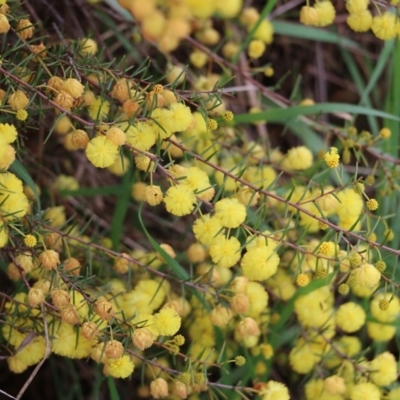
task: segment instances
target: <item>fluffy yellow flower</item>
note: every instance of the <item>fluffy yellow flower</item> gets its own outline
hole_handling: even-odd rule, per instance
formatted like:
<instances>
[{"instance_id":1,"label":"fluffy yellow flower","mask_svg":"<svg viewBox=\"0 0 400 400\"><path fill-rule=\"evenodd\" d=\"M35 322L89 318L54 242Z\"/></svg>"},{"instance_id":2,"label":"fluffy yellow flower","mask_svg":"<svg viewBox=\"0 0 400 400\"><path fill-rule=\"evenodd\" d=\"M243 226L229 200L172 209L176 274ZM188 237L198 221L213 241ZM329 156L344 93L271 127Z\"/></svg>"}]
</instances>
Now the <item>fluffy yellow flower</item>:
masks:
<instances>
[{"instance_id":1,"label":"fluffy yellow flower","mask_svg":"<svg viewBox=\"0 0 400 400\"><path fill-rule=\"evenodd\" d=\"M270 247L264 246L262 247L251 248L243 257L241 264L242 271L244 276L251 280L260 281L268 279L276 273L279 262L279 257Z\"/></svg>"},{"instance_id":2,"label":"fluffy yellow flower","mask_svg":"<svg viewBox=\"0 0 400 400\"><path fill-rule=\"evenodd\" d=\"M130 355L124 355L117 359L107 360L104 366L103 371L104 375L109 376L116 378L123 378L121 379L127 378L133 373L134 369L134 364L131 359Z\"/></svg>"},{"instance_id":3,"label":"fluffy yellow flower","mask_svg":"<svg viewBox=\"0 0 400 400\"><path fill-rule=\"evenodd\" d=\"M368 322L367 325L367 332L369 337L373 340L379 342L385 342L390 340L395 336L396 332L396 327L394 326L380 323L372 322Z\"/></svg>"},{"instance_id":4,"label":"fluffy yellow flower","mask_svg":"<svg viewBox=\"0 0 400 400\"><path fill-rule=\"evenodd\" d=\"M337 148L333 147L331 147L329 152L325 153L324 158L324 160L328 166L328 167L333 169L338 167L339 163L340 156L338 153L338 152Z\"/></svg>"},{"instance_id":5,"label":"fluffy yellow flower","mask_svg":"<svg viewBox=\"0 0 400 400\"><path fill-rule=\"evenodd\" d=\"M376 37L382 40L388 40L393 39L396 35L396 15L389 12L385 12L381 15L376 15L373 19L371 28Z\"/></svg>"},{"instance_id":6,"label":"fluffy yellow flower","mask_svg":"<svg viewBox=\"0 0 400 400\"><path fill-rule=\"evenodd\" d=\"M210 216L210 214L206 214L197 219L196 219L193 225L193 231L196 238L199 242L205 245L209 245L213 242L215 237L223 231L223 227L220 220L214 216Z\"/></svg>"},{"instance_id":7,"label":"fluffy yellow flower","mask_svg":"<svg viewBox=\"0 0 400 400\"><path fill-rule=\"evenodd\" d=\"M118 155L118 146L117 146L104 136L99 136L92 139L88 144L85 151L86 155L91 163L95 166L99 168L105 168L111 166L115 161Z\"/></svg>"},{"instance_id":8,"label":"fluffy yellow flower","mask_svg":"<svg viewBox=\"0 0 400 400\"><path fill-rule=\"evenodd\" d=\"M229 268L235 265L239 261L240 257L240 242L234 237L226 238L221 235L214 239L210 247L210 255L213 262L219 266Z\"/></svg>"},{"instance_id":9,"label":"fluffy yellow flower","mask_svg":"<svg viewBox=\"0 0 400 400\"><path fill-rule=\"evenodd\" d=\"M94 120L100 120L107 116L110 106L109 102L103 99L99 96L96 97L96 98L91 104L88 108L88 112L90 117Z\"/></svg>"},{"instance_id":10,"label":"fluffy yellow flower","mask_svg":"<svg viewBox=\"0 0 400 400\"><path fill-rule=\"evenodd\" d=\"M352 274L352 278L354 278L354 283L362 287L371 288L375 286L379 283L381 277L381 273L376 269L376 267L368 263L364 263L354 270Z\"/></svg>"},{"instance_id":11,"label":"fluffy yellow flower","mask_svg":"<svg viewBox=\"0 0 400 400\"><path fill-rule=\"evenodd\" d=\"M126 141L133 146L140 150L146 151L150 149L154 145L156 141L156 135L153 126L148 123L144 122L137 122L134 126L130 126L126 131Z\"/></svg>"},{"instance_id":12,"label":"fluffy yellow flower","mask_svg":"<svg viewBox=\"0 0 400 400\"><path fill-rule=\"evenodd\" d=\"M365 32L369 30L370 29L372 25L373 19L371 12L368 10L363 10L357 13L352 13L348 16L346 21L350 28L356 32Z\"/></svg>"},{"instance_id":13,"label":"fluffy yellow flower","mask_svg":"<svg viewBox=\"0 0 400 400\"><path fill-rule=\"evenodd\" d=\"M393 296L393 297L389 294L380 293L375 295L370 304L370 308L372 316L379 322L385 322L389 323L395 321L400 311L400 302L398 296ZM387 309L383 311L379 306L380 300L387 299L389 304Z\"/></svg>"},{"instance_id":14,"label":"fluffy yellow flower","mask_svg":"<svg viewBox=\"0 0 400 400\"><path fill-rule=\"evenodd\" d=\"M294 308L300 322L306 327L318 327L326 325L332 316L333 312L332 305L333 297L328 286L324 286L307 294L299 296L295 301Z\"/></svg>"},{"instance_id":15,"label":"fluffy yellow flower","mask_svg":"<svg viewBox=\"0 0 400 400\"><path fill-rule=\"evenodd\" d=\"M362 399L367 400L380 400L381 398L381 394L379 389L377 386L370 382L362 382L353 386L350 393L350 400L358 400Z\"/></svg>"},{"instance_id":16,"label":"fluffy yellow flower","mask_svg":"<svg viewBox=\"0 0 400 400\"><path fill-rule=\"evenodd\" d=\"M319 17L317 11L314 7L307 6L303 6L300 11L300 22L305 25L313 26L317 26L318 25Z\"/></svg>"},{"instance_id":17,"label":"fluffy yellow flower","mask_svg":"<svg viewBox=\"0 0 400 400\"><path fill-rule=\"evenodd\" d=\"M352 302L347 302L349 303L342 304L338 309L336 313L336 322L337 326L347 333L351 333L355 332L361 328L364 324L366 319L366 314L362 307L356 303Z\"/></svg>"},{"instance_id":18,"label":"fluffy yellow flower","mask_svg":"<svg viewBox=\"0 0 400 400\"><path fill-rule=\"evenodd\" d=\"M155 120L164 130L160 129L159 134L162 139L169 137L172 133L184 131L188 129L191 125L193 121L193 115L188 107L181 103L172 103L168 109L157 108L152 111L151 118Z\"/></svg>"},{"instance_id":19,"label":"fluffy yellow flower","mask_svg":"<svg viewBox=\"0 0 400 400\"><path fill-rule=\"evenodd\" d=\"M346 3L346 7L347 11L351 14L354 14L359 13L367 9L368 6L370 1L368 0L347 0Z\"/></svg>"},{"instance_id":20,"label":"fluffy yellow flower","mask_svg":"<svg viewBox=\"0 0 400 400\"><path fill-rule=\"evenodd\" d=\"M76 330L73 326L65 322L61 322L55 326L52 330L51 349L53 353L70 358L79 359L88 357L90 355L93 343L93 342L87 339L80 333L80 329Z\"/></svg>"},{"instance_id":21,"label":"fluffy yellow flower","mask_svg":"<svg viewBox=\"0 0 400 400\"><path fill-rule=\"evenodd\" d=\"M8 172L4 173L0 173L0 213L2 217L6 220L13 220L18 218L22 218L27 212L29 204L26 196L23 192L23 188L22 181L13 174Z\"/></svg>"},{"instance_id":22,"label":"fluffy yellow flower","mask_svg":"<svg viewBox=\"0 0 400 400\"><path fill-rule=\"evenodd\" d=\"M249 307L246 313L246 315L253 318L257 318L266 308L268 304L268 294L263 285L257 282L249 282L246 287L244 294L248 297L249 301Z\"/></svg>"},{"instance_id":23,"label":"fluffy yellow flower","mask_svg":"<svg viewBox=\"0 0 400 400\"><path fill-rule=\"evenodd\" d=\"M324 27L330 25L334 20L336 13L335 9L330 1L326 0L316 1L315 8L316 10L318 15L318 19L317 26Z\"/></svg>"},{"instance_id":24,"label":"fluffy yellow flower","mask_svg":"<svg viewBox=\"0 0 400 400\"><path fill-rule=\"evenodd\" d=\"M8 144L13 143L16 139L18 135L18 133L14 125L6 123L0 123L0 140L3 142Z\"/></svg>"},{"instance_id":25,"label":"fluffy yellow flower","mask_svg":"<svg viewBox=\"0 0 400 400\"><path fill-rule=\"evenodd\" d=\"M181 324L181 318L175 310L171 308L164 308L154 315L155 321L155 327L158 331L160 335L165 336L171 336L175 334L179 331Z\"/></svg>"},{"instance_id":26,"label":"fluffy yellow flower","mask_svg":"<svg viewBox=\"0 0 400 400\"><path fill-rule=\"evenodd\" d=\"M0 170L7 170L14 161L15 159L15 151L14 149L11 145L1 141L1 137L0 139Z\"/></svg>"},{"instance_id":27,"label":"fluffy yellow flower","mask_svg":"<svg viewBox=\"0 0 400 400\"><path fill-rule=\"evenodd\" d=\"M266 48L265 43L260 40L259 40L255 39L257 40L252 40L249 44L249 46L247 50L249 57L253 59L257 59L261 57L264 53Z\"/></svg>"},{"instance_id":28,"label":"fluffy yellow flower","mask_svg":"<svg viewBox=\"0 0 400 400\"><path fill-rule=\"evenodd\" d=\"M184 185L177 185L175 186L171 186L167 191L163 200L166 206L167 211L174 215L179 216L183 216L191 213L195 206L196 202L196 198L194 194L190 189L190 188Z\"/></svg>"},{"instance_id":29,"label":"fluffy yellow flower","mask_svg":"<svg viewBox=\"0 0 400 400\"><path fill-rule=\"evenodd\" d=\"M238 199L234 198L226 198L219 201L215 204L215 217L219 219L222 225L227 228L236 228L245 221L246 217L246 208Z\"/></svg>"},{"instance_id":30,"label":"fluffy yellow flower","mask_svg":"<svg viewBox=\"0 0 400 400\"><path fill-rule=\"evenodd\" d=\"M304 146L295 147L290 149L287 153L286 157L283 159L282 166L284 169L293 170L303 170L307 169L312 166L313 160L313 156L311 150Z\"/></svg>"},{"instance_id":31,"label":"fluffy yellow flower","mask_svg":"<svg viewBox=\"0 0 400 400\"><path fill-rule=\"evenodd\" d=\"M394 356L394 355L387 351L386 351L373 359L369 364L370 374L370 378L372 382L379 386L387 386L391 384L397 380L397 361Z\"/></svg>"},{"instance_id":32,"label":"fluffy yellow flower","mask_svg":"<svg viewBox=\"0 0 400 400\"><path fill-rule=\"evenodd\" d=\"M270 21L266 19L263 19L255 31L253 35L254 39L258 39L262 41L266 44L271 44L273 40L273 36L274 30L272 25ZM249 30L251 30L252 29L254 25L250 25Z\"/></svg>"},{"instance_id":33,"label":"fluffy yellow flower","mask_svg":"<svg viewBox=\"0 0 400 400\"><path fill-rule=\"evenodd\" d=\"M321 348L319 348L315 345L308 343L303 339L299 339L296 344L291 350L289 354L289 362L292 369L296 372L300 374L306 374L310 372L316 363L320 361L321 357Z\"/></svg>"},{"instance_id":34,"label":"fluffy yellow flower","mask_svg":"<svg viewBox=\"0 0 400 400\"><path fill-rule=\"evenodd\" d=\"M351 188L347 188L337 193L336 197L339 201L339 204L337 205L336 212L341 220L345 220L359 217L363 210L363 202L361 196L352 189Z\"/></svg>"},{"instance_id":35,"label":"fluffy yellow flower","mask_svg":"<svg viewBox=\"0 0 400 400\"><path fill-rule=\"evenodd\" d=\"M262 388L259 392L259 396L261 396L262 400L290 400L290 397L288 389L284 384L271 380L272 381L268 381L266 385L262 387Z\"/></svg>"}]
</instances>

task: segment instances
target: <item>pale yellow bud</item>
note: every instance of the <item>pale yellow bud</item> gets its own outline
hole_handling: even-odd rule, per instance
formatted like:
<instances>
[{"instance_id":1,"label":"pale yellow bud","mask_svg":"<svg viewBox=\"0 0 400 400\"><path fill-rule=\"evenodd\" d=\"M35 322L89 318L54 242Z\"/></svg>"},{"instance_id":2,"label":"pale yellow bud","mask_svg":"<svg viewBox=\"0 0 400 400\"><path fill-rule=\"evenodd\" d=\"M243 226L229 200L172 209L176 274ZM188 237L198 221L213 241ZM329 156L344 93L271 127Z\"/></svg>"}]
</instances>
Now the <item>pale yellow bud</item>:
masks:
<instances>
[{"instance_id":1,"label":"pale yellow bud","mask_svg":"<svg viewBox=\"0 0 400 400\"><path fill-rule=\"evenodd\" d=\"M75 306L71 304L67 304L60 309L61 320L69 324L74 325L80 322L79 316Z\"/></svg>"},{"instance_id":2,"label":"pale yellow bud","mask_svg":"<svg viewBox=\"0 0 400 400\"><path fill-rule=\"evenodd\" d=\"M76 99L83 95L84 87L78 80L73 78L69 78L64 81L61 90L62 90L68 93L75 99Z\"/></svg>"},{"instance_id":3,"label":"pale yellow bud","mask_svg":"<svg viewBox=\"0 0 400 400\"><path fill-rule=\"evenodd\" d=\"M139 328L134 331L132 335L132 341L134 346L143 351L144 350L152 346L154 342L154 337L153 333L149 330L145 328Z\"/></svg>"},{"instance_id":4,"label":"pale yellow bud","mask_svg":"<svg viewBox=\"0 0 400 400\"><path fill-rule=\"evenodd\" d=\"M89 322L87 322L83 323L81 331L83 336L84 337L89 340L91 340L97 337L99 334L100 333L96 323L95 323L91 321Z\"/></svg>"},{"instance_id":5,"label":"pale yellow bud","mask_svg":"<svg viewBox=\"0 0 400 400\"><path fill-rule=\"evenodd\" d=\"M243 314L247 312L250 304L249 299L247 295L243 293L238 293L234 296L233 296L230 302L231 307L232 311L236 313Z\"/></svg>"},{"instance_id":6,"label":"pale yellow bud","mask_svg":"<svg viewBox=\"0 0 400 400\"><path fill-rule=\"evenodd\" d=\"M117 359L121 357L122 357L124 350L123 344L118 341L114 340L111 340L106 343L105 350L105 354L108 359Z\"/></svg>"},{"instance_id":7,"label":"pale yellow bud","mask_svg":"<svg viewBox=\"0 0 400 400\"><path fill-rule=\"evenodd\" d=\"M162 378L157 378L150 383L150 390L151 394L155 399L162 398L168 396L169 392L168 391L168 385L166 381Z\"/></svg>"},{"instance_id":8,"label":"pale yellow bud","mask_svg":"<svg viewBox=\"0 0 400 400\"><path fill-rule=\"evenodd\" d=\"M60 263L59 254L53 250L46 250L39 254L38 258L43 267L48 270L55 270L59 264Z\"/></svg>"},{"instance_id":9,"label":"pale yellow bud","mask_svg":"<svg viewBox=\"0 0 400 400\"><path fill-rule=\"evenodd\" d=\"M30 306L34 308L41 304L45 301L45 295L43 291L43 290L36 288L31 288L29 291L28 295L28 299Z\"/></svg>"},{"instance_id":10,"label":"pale yellow bud","mask_svg":"<svg viewBox=\"0 0 400 400\"><path fill-rule=\"evenodd\" d=\"M108 321L112 318L114 317L115 312L114 312L112 304L107 301L103 300L99 300L101 301L96 302L95 308L95 312L99 315L102 320Z\"/></svg>"},{"instance_id":11,"label":"pale yellow bud","mask_svg":"<svg viewBox=\"0 0 400 400\"><path fill-rule=\"evenodd\" d=\"M243 339L247 337L248 336L256 336L260 335L260 329L257 323L253 318L247 317L240 321L236 328L236 331L239 336Z\"/></svg>"},{"instance_id":12,"label":"pale yellow bud","mask_svg":"<svg viewBox=\"0 0 400 400\"><path fill-rule=\"evenodd\" d=\"M8 99L7 103L11 106L12 110L17 111L21 109L23 109L27 106L29 102L28 98L24 92L20 90L16 90L15 92L8 97ZM0 17L1 19L1 14Z\"/></svg>"},{"instance_id":13,"label":"pale yellow bud","mask_svg":"<svg viewBox=\"0 0 400 400\"><path fill-rule=\"evenodd\" d=\"M69 293L65 290L59 289L54 289L51 291L51 295L52 301L53 303L56 307L61 308L69 304L70 302L70 297Z\"/></svg>"}]
</instances>

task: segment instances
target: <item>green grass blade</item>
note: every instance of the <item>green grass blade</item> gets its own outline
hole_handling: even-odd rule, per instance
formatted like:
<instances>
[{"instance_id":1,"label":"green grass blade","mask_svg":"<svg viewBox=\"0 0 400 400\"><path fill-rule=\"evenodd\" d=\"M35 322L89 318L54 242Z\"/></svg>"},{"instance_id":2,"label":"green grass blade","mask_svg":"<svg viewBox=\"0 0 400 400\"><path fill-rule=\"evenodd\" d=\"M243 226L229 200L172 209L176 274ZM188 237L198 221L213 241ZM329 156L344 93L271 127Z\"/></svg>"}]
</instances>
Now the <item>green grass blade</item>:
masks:
<instances>
[{"instance_id":1,"label":"green grass blade","mask_svg":"<svg viewBox=\"0 0 400 400\"><path fill-rule=\"evenodd\" d=\"M360 51L364 51L362 47L356 42L352 40L346 38L333 31L309 26L302 25L298 23L279 21L273 21L274 33L282 35L286 37L293 37L302 39L306 39L314 41L337 44L338 46Z\"/></svg>"},{"instance_id":2,"label":"green grass blade","mask_svg":"<svg viewBox=\"0 0 400 400\"><path fill-rule=\"evenodd\" d=\"M115 382L114 378L110 377L109 376L107 380L110 397L110 400L120 400L120 399L117 388Z\"/></svg>"},{"instance_id":3,"label":"green grass blade","mask_svg":"<svg viewBox=\"0 0 400 400\"><path fill-rule=\"evenodd\" d=\"M118 251L119 245L123 234L123 230L124 222L129 205L131 196L131 189L133 182L132 169L123 175L122 181L120 186L120 190L117 202L115 208L112 220L111 226L110 237L112 241L113 245L113 250Z\"/></svg>"},{"instance_id":4,"label":"green grass blade","mask_svg":"<svg viewBox=\"0 0 400 400\"><path fill-rule=\"evenodd\" d=\"M168 265L179 278L183 280L187 280L191 278L190 277L187 271L174 259L168 255L152 237L147 230L142 219L142 208L143 204L141 204L138 214L140 224L146 236L150 243L154 248L164 259Z\"/></svg>"},{"instance_id":5,"label":"green grass blade","mask_svg":"<svg viewBox=\"0 0 400 400\"><path fill-rule=\"evenodd\" d=\"M251 123L265 120L268 122L287 122L287 120L295 117L309 115L333 113L342 113L344 112L352 114L370 115L382 118L386 118L391 120L400 121L400 117L385 112L362 106L343 103L321 103L311 106L298 106L286 108L275 108L261 112L235 115L235 123Z\"/></svg>"},{"instance_id":6,"label":"green grass blade","mask_svg":"<svg viewBox=\"0 0 400 400\"><path fill-rule=\"evenodd\" d=\"M352 54L348 51L343 49L342 53L343 59L351 76L352 80L355 84L357 88L359 95L362 96L362 94L365 90L365 83L358 66ZM372 132L377 132L379 126L377 121L375 117L367 115L369 125ZM372 103L367 95L363 104L365 107L372 108Z\"/></svg>"},{"instance_id":7,"label":"green grass blade","mask_svg":"<svg viewBox=\"0 0 400 400\"><path fill-rule=\"evenodd\" d=\"M377 87L378 81L379 78L387 65L388 61L392 54L394 49L395 41L391 40L392 41L385 41L384 46L379 56L378 60L374 69L370 77L368 84L365 89L361 95L361 98L359 104L361 105L365 105L365 101L368 97L370 92Z\"/></svg>"},{"instance_id":8,"label":"green grass blade","mask_svg":"<svg viewBox=\"0 0 400 400\"><path fill-rule=\"evenodd\" d=\"M37 204L39 210L41 210L41 206L39 193L33 180L28 172L18 159L16 159L12 164L9 169L12 172L16 175L30 187L34 193Z\"/></svg>"},{"instance_id":9,"label":"green grass blade","mask_svg":"<svg viewBox=\"0 0 400 400\"><path fill-rule=\"evenodd\" d=\"M391 77L388 85L389 91L387 96L388 100L386 111L391 114L397 114L400 109L400 76L399 72L400 68L400 42L397 41L392 60ZM390 129L392 133L391 137L383 142L382 146L382 150L396 157L398 154L399 141L400 125L398 121L390 120L385 120L384 125Z\"/></svg>"}]
</instances>

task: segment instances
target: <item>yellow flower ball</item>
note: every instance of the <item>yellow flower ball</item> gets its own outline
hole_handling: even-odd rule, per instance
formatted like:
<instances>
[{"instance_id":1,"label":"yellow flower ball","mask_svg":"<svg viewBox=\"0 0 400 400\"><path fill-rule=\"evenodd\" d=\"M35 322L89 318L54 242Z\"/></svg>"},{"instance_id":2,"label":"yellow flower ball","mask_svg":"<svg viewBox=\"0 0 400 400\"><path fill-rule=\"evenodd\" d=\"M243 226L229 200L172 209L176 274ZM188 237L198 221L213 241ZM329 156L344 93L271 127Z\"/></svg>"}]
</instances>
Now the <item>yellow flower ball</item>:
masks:
<instances>
[{"instance_id":1,"label":"yellow flower ball","mask_svg":"<svg viewBox=\"0 0 400 400\"><path fill-rule=\"evenodd\" d=\"M352 333L358 331L364 324L366 320L366 316L365 312L361 306L356 303L352 302L347 303L343 304L337 310L335 319L337 326L347 333Z\"/></svg>"},{"instance_id":2,"label":"yellow flower ball","mask_svg":"<svg viewBox=\"0 0 400 400\"><path fill-rule=\"evenodd\" d=\"M290 170L303 170L307 169L312 166L313 160L313 156L311 150L304 146L295 147L290 149L287 153L286 157L282 160L282 168Z\"/></svg>"},{"instance_id":3,"label":"yellow flower ball","mask_svg":"<svg viewBox=\"0 0 400 400\"><path fill-rule=\"evenodd\" d=\"M377 285L381 278L381 274L374 265L368 263L364 263L354 270L353 271L352 278L354 278L354 283L362 287L371 288Z\"/></svg>"},{"instance_id":4,"label":"yellow flower ball","mask_svg":"<svg viewBox=\"0 0 400 400\"><path fill-rule=\"evenodd\" d=\"M388 40L393 39L396 35L396 15L389 12L384 12L383 14L374 16L372 23L371 28L376 37L382 40Z\"/></svg>"},{"instance_id":5,"label":"yellow flower ball","mask_svg":"<svg viewBox=\"0 0 400 400\"><path fill-rule=\"evenodd\" d=\"M258 394L261 398L263 400L290 400L290 396L288 388L282 383L277 381L269 380L261 389Z\"/></svg>"},{"instance_id":6,"label":"yellow flower ball","mask_svg":"<svg viewBox=\"0 0 400 400\"><path fill-rule=\"evenodd\" d=\"M195 207L196 202L196 198L192 190L185 185L177 185L175 186L171 186L167 191L163 200L166 206L167 211L174 215L179 216L183 216L191 213Z\"/></svg>"},{"instance_id":7,"label":"yellow flower ball","mask_svg":"<svg viewBox=\"0 0 400 400\"><path fill-rule=\"evenodd\" d=\"M317 1L315 5L315 9L318 15L318 19L317 26L324 27L330 25L334 20L336 13L335 9L330 1L326 0L320 0L322 1Z\"/></svg>"},{"instance_id":8,"label":"yellow flower ball","mask_svg":"<svg viewBox=\"0 0 400 400\"><path fill-rule=\"evenodd\" d=\"M262 281L268 279L276 273L278 266L280 260L277 254L270 248L266 246L260 247L252 248L244 255L240 265L242 269L244 276L251 280L258 281Z\"/></svg>"},{"instance_id":9,"label":"yellow flower ball","mask_svg":"<svg viewBox=\"0 0 400 400\"><path fill-rule=\"evenodd\" d=\"M266 48L265 43L260 40L259 40L255 39L257 40L252 40L249 44L249 46L247 50L249 57L253 59L257 59L261 57L264 53Z\"/></svg>"},{"instance_id":10,"label":"yellow flower ball","mask_svg":"<svg viewBox=\"0 0 400 400\"><path fill-rule=\"evenodd\" d=\"M105 168L111 166L115 161L118 155L118 147L106 137L102 136L98 136L90 140L87 146L85 151L86 155L91 163L95 166L99 168Z\"/></svg>"},{"instance_id":11,"label":"yellow flower ball","mask_svg":"<svg viewBox=\"0 0 400 400\"><path fill-rule=\"evenodd\" d=\"M161 336L172 336L178 332L180 328L181 324L181 318L175 310L171 308L164 308L154 315L155 321L155 327L158 331Z\"/></svg>"},{"instance_id":12,"label":"yellow flower ball","mask_svg":"<svg viewBox=\"0 0 400 400\"><path fill-rule=\"evenodd\" d=\"M131 125L126 131L126 142L131 145L140 150L146 151L150 149L156 142L157 136L156 138L156 133L154 129L154 125L150 125L149 123L145 122L138 122L134 125Z\"/></svg>"},{"instance_id":13,"label":"yellow flower ball","mask_svg":"<svg viewBox=\"0 0 400 400\"><path fill-rule=\"evenodd\" d=\"M238 199L234 198L225 198L215 203L215 217L219 219L222 225L227 228L236 228L240 226L244 222L246 218L246 208Z\"/></svg>"},{"instance_id":14,"label":"yellow flower ball","mask_svg":"<svg viewBox=\"0 0 400 400\"><path fill-rule=\"evenodd\" d=\"M96 97L96 98L88 108L88 112L90 117L94 120L100 120L107 116L110 107L110 103L99 96Z\"/></svg>"},{"instance_id":15,"label":"yellow flower ball","mask_svg":"<svg viewBox=\"0 0 400 400\"><path fill-rule=\"evenodd\" d=\"M369 400L380 400L381 398L381 394L379 389L377 386L370 382L362 382L353 386L350 393L350 400L358 400L362 399Z\"/></svg>"},{"instance_id":16,"label":"yellow flower ball","mask_svg":"<svg viewBox=\"0 0 400 400\"><path fill-rule=\"evenodd\" d=\"M300 22L305 25L313 26L317 26L318 25L319 17L317 10L313 7L307 6L303 6L300 11Z\"/></svg>"},{"instance_id":17,"label":"yellow flower ball","mask_svg":"<svg viewBox=\"0 0 400 400\"><path fill-rule=\"evenodd\" d=\"M235 237L225 238L224 236L220 235L212 241L210 248L210 255L213 262L219 266L226 268L229 268L235 265L239 261L240 257L240 243Z\"/></svg>"},{"instance_id":18,"label":"yellow flower ball","mask_svg":"<svg viewBox=\"0 0 400 400\"><path fill-rule=\"evenodd\" d=\"M11 124L5 123L0 123L0 138L1 142L8 144L12 143L17 139L18 133L15 126Z\"/></svg>"},{"instance_id":19,"label":"yellow flower ball","mask_svg":"<svg viewBox=\"0 0 400 400\"><path fill-rule=\"evenodd\" d=\"M216 236L220 234L224 230L220 220L214 216L212 216L209 214L206 214L197 219L196 219L193 225L193 231L196 238L199 242L205 245L209 245L212 244Z\"/></svg>"},{"instance_id":20,"label":"yellow flower ball","mask_svg":"<svg viewBox=\"0 0 400 400\"><path fill-rule=\"evenodd\" d=\"M372 26L373 18L371 12L368 10L363 10L356 13L352 13L348 16L346 21L350 28L356 32L364 32L368 31L371 27Z\"/></svg>"},{"instance_id":21,"label":"yellow flower ball","mask_svg":"<svg viewBox=\"0 0 400 400\"><path fill-rule=\"evenodd\" d=\"M382 353L373 359L369 364L370 374L370 378L373 383L379 386L387 386L391 384L397 380L397 373L398 369L397 365L397 361L393 354L387 351Z\"/></svg>"},{"instance_id":22,"label":"yellow flower ball","mask_svg":"<svg viewBox=\"0 0 400 400\"><path fill-rule=\"evenodd\" d=\"M124 355L117 359L107 360L104 366L103 371L104 375L109 376L116 378L123 378L121 379L128 378L133 372L135 367L129 355Z\"/></svg>"},{"instance_id":23,"label":"yellow flower ball","mask_svg":"<svg viewBox=\"0 0 400 400\"><path fill-rule=\"evenodd\" d=\"M350 14L354 14L359 13L367 9L367 8L369 4L370 0L346 0L346 8L347 10Z\"/></svg>"}]
</instances>

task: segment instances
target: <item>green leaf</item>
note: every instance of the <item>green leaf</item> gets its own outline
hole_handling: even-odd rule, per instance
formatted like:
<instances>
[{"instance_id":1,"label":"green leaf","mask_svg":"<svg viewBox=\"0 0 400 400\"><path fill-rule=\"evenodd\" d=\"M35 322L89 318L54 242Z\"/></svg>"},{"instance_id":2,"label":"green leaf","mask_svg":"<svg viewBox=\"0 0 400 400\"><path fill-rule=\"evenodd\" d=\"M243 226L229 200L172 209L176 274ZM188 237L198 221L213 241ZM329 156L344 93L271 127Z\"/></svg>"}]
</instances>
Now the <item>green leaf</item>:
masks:
<instances>
[{"instance_id":1,"label":"green leaf","mask_svg":"<svg viewBox=\"0 0 400 400\"><path fill-rule=\"evenodd\" d=\"M363 48L356 42L352 40L348 39L341 35L335 32L329 30L308 26L303 25L298 23L279 21L273 21L274 33L282 35L286 37L292 37L322 42L331 43L335 44L342 47L347 47L347 48L364 52Z\"/></svg>"},{"instance_id":2,"label":"green leaf","mask_svg":"<svg viewBox=\"0 0 400 400\"><path fill-rule=\"evenodd\" d=\"M185 280L185 281L191 279L187 271L174 259L163 250L158 243L154 240L145 227L142 218L142 212L143 202L140 206L138 215L141 226L144 232L150 243L154 248L164 259L168 265L180 279Z\"/></svg>"},{"instance_id":3,"label":"green leaf","mask_svg":"<svg viewBox=\"0 0 400 400\"><path fill-rule=\"evenodd\" d=\"M9 169L12 172L16 175L30 187L34 193L37 204L39 210L41 210L40 196L39 195L36 185L30 175L20 161L16 159L12 164Z\"/></svg>"},{"instance_id":4,"label":"green leaf","mask_svg":"<svg viewBox=\"0 0 400 400\"><path fill-rule=\"evenodd\" d=\"M260 121L277 122L287 122L288 119L307 115L318 115L330 113L343 113L369 115L392 120L400 121L400 117L381 111L357 105L342 103L321 103L310 106L297 106L285 108L272 108L272 109L257 113L240 114L235 116L235 123L251 123Z\"/></svg>"},{"instance_id":5,"label":"green leaf","mask_svg":"<svg viewBox=\"0 0 400 400\"><path fill-rule=\"evenodd\" d=\"M121 184L119 188L119 194L117 202L115 208L112 220L110 233L110 237L112 241L113 245L113 250L118 251L118 249L123 232L124 222L129 205L131 196L131 189L133 182L134 178L131 169L128 172L124 174L122 180Z\"/></svg>"},{"instance_id":6,"label":"green leaf","mask_svg":"<svg viewBox=\"0 0 400 400\"><path fill-rule=\"evenodd\" d=\"M120 399L117 388L115 382L115 381L112 377L108 377L107 381L109 390L110 398L112 400L120 400Z\"/></svg>"}]
</instances>

